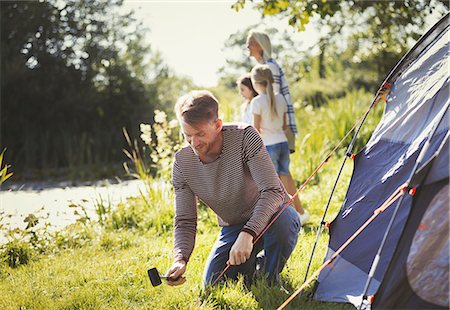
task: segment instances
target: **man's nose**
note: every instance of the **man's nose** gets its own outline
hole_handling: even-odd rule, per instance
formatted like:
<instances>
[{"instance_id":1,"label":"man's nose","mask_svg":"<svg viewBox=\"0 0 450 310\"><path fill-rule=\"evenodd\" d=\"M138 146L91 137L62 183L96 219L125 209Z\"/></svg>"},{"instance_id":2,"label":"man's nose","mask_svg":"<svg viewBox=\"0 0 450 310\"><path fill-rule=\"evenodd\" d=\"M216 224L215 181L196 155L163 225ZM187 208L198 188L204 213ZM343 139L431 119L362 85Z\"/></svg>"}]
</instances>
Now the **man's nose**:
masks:
<instances>
[{"instance_id":1,"label":"man's nose","mask_svg":"<svg viewBox=\"0 0 450 310\"><path fill-rule=\"evenodd\" d=\"M193 145L195 147L199 145L200 144L200 140L198 138L194 137L192 137L190 142L192 146Z\"/></svg>"}]
</instances>

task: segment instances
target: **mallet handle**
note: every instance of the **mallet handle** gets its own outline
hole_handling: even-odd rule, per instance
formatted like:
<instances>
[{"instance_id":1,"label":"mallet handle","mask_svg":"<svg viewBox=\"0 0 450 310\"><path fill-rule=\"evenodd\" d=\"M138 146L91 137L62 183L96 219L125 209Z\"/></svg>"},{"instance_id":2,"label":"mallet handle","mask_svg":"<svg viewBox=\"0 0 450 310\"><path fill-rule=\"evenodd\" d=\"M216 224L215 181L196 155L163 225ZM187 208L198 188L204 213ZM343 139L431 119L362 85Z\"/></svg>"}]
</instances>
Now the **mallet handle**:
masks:
<instances>
[{"instance_id":1,"label":"mallet handle","mask_svg":"<svg viewBox=\"0 0 450 310\"><path fill-rule=\"evenodd\" d=\"M176 278L176 279L165 276L160 276L161 279L165 279L165 280L173 282L178 281L181 277Z\"/></svg>"}]
</instances>

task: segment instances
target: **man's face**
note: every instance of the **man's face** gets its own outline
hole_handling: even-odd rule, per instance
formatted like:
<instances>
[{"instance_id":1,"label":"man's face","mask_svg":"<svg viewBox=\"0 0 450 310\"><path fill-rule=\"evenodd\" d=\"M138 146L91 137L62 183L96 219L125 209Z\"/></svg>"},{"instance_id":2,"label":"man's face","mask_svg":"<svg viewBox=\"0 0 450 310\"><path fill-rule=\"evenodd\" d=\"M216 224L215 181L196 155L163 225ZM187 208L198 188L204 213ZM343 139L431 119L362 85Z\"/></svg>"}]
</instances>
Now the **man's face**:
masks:
<instances>
[{"instance_id":1,"label":"man's face","mask_svg":"<svg viewBox=\"0 0 450 310\"><path fill-rule=\"evenodd\" d=\"M205 121L194 125L188 124L181 120L181 128L184 136L186 140L190 145L196 155L202 159L206 156L211 155L211 151L214 150L214 145L218 142L217 137L220 133L222 128L222 123L220 119L213 121Z\"/></svg>"}]
</instances>

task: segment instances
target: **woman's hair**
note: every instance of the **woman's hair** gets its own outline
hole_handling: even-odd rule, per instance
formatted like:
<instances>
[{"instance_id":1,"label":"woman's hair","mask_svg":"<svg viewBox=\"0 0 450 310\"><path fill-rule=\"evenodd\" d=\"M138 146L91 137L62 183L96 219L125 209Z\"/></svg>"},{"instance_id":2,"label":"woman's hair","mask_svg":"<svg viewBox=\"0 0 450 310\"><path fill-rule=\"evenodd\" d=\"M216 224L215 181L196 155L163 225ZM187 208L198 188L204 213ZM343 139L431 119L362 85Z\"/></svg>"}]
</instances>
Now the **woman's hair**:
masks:
<instances>
[{"instance_id":1,"label":"woman's hair","mask_svg":"<svg viewBox=\"0 0 450 310\"><path fill-rule=\"evenodd\" d=\"M251 80L251 76L250 74L246 74L242 76L236 81L237 86L243 85L250 89L252 91L253 97L256 97L258 94L254 88Z\"/></svg>"},{"instance_id":2,"label":"woman's hair","mask_svg":"<svg viewBox=\"0 0 450 310\"><path fill-rule=\"evenodd\" d=\"M272 85L274 81L272 73L268 65L256 65L251 72L251 76L253 83L257 83L262 85L266 87L266 94L268 98L272 118L277 116L277 112L276 105L274 90Z\"/></svg>"},{"instance_id":3,"label":"woman's hair","mask_svg":"<svg viewBox=\"0 0 450 310\"><path fill-rule=\"evenodd\" d=\"M195 125L207 121L215 121L218 117L218 100L213 96L211 92L204 90L199 90L195 91L192 91L185 95L180 97L177 102L175 108L177 117L179 121L183 121L190 125Z\"/></svg>"},{"instance_id":4,"label":"woman's hair","mask_svg":"<svg viewBox=\"0 0 450 310\"><path fill-rule=\"evenodd\" d=\"M259 44L263 51L263 56L262 54L263 62L261 63L265 63L268 60L272 58L271 54L272 52L272 48L271 44L270 39L267 33L263 32L253 31L253 30L249 32L247 39L247 43L252 39L256 41Z\"/></svg>"}]
</instances>

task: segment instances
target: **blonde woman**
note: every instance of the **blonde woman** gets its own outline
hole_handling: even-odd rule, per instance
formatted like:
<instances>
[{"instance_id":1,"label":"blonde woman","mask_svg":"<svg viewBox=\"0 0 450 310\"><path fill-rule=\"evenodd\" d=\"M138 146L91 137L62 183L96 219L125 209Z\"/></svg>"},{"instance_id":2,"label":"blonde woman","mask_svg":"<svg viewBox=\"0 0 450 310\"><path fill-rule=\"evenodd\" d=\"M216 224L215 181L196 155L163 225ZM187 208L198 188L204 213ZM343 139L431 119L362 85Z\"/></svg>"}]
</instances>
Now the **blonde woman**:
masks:
<instances>
[{"instance_id":1,"label":"blonde woman","mask_svg":"<svg viewBox=\"0 0 450 310\"><path fill-rule=\"evenodd\" d=\"M296 124L295 112L292 103L289 88L285 74L281 67L272 57L272 49L270 39L267 33L252 30L248 35L246 44L249 51L249 56L254 58L260 64L267 64L271 70L274 79L273 86L275 93L281 93L286 101L288 106L287 117L287 127L285 132L287 136L291 154L295 151L295 136L298 132Z\"/></svg>"},{"instance_id":2,"label":"blonde woman","mask_svg":"<svg viewBox=\"0 0 450 310\"><path fill-rule=\"evenodd\" d=\"M289 194L293 195L296 191L296 187L289 170L290 160L290 152L287 138L285 134L286 124L286 116L288 109L287 103L283 95L279 93L275 94L273 87L274 80L271 70L268 65L256 65L251 72L251 77L253 86L259 95L254 98L251 103L253 118L253 125L260 134L277 172L282 182ZM297 196L294 200L294 206L299 216L302 226L307 222L309 215L301 206L300 200Z\"/></svg>"}]
</instances>

